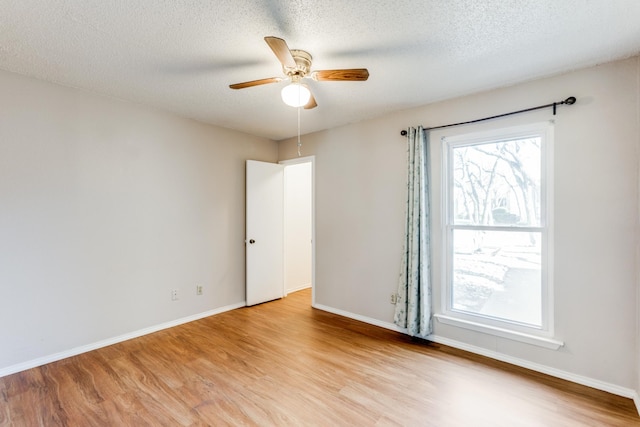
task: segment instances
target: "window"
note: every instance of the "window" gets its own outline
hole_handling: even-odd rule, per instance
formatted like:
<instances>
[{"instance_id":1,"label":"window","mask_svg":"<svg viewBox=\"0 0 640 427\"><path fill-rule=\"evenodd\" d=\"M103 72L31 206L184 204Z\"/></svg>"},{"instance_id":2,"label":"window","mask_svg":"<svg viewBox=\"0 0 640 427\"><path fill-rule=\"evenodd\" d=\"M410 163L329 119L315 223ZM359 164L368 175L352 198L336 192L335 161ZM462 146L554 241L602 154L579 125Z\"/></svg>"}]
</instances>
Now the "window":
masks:
<instances>
[{"instance_id":1,"label":"window","mask_svg":"<svg viewBox=\"0 0 640 427\"><path fill-rule=\"evenodd\" d=\"M552 328L550 207L552 124L545 123L444 138L445 204L444 250L446 267L444 315L438 317L446 322L458 320L455 324L505 336L538 336L549 337L553 332Z\"/></svg>"}]
</instances>

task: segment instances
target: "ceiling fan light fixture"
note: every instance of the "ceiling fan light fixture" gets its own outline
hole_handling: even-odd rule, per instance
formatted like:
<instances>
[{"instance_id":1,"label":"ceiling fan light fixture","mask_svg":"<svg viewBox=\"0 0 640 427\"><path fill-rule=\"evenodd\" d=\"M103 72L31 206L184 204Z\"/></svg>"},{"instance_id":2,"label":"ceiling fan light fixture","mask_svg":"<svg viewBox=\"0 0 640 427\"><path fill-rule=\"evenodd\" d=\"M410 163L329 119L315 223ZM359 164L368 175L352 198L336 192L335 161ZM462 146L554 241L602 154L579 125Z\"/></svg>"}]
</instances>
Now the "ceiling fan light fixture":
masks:
<instances>
[{"instance_id":1,"label":"ceiling fan light fixture","mask_svg":"<svg viewBox=\"0 0 640 427\"><path fill-rule=\"evenodd\" d=\"M311 95L310 91L306 86L299 83L291 83L283 88L281 92L282 99L284 103L292 107L300 107L304 106L309 102Z\"/></svg>"}]
</instances>

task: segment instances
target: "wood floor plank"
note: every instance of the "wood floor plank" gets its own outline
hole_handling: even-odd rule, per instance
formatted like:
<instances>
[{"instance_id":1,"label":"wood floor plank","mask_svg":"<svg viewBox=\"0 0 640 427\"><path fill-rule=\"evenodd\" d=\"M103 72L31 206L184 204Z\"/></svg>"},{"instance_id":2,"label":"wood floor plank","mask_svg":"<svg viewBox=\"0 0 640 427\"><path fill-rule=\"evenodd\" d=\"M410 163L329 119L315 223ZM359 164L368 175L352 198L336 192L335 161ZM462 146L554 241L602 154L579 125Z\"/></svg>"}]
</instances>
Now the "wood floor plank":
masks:
<instances>
[{"instance_id":1,"label":"wood floor plank","mask_svg":"<svg viewBox=\"0 0 640 427\"><path fill-rule=\"evenodd\" d=\"M478 426L640 426L640 419L631 400L441 345L413 340L401 334L310 308L310 289L290 294L286 299L224 313L5 377L0 379L0 426L272 426L435 426L439 427Z\"/></svg>"}]
</instances>

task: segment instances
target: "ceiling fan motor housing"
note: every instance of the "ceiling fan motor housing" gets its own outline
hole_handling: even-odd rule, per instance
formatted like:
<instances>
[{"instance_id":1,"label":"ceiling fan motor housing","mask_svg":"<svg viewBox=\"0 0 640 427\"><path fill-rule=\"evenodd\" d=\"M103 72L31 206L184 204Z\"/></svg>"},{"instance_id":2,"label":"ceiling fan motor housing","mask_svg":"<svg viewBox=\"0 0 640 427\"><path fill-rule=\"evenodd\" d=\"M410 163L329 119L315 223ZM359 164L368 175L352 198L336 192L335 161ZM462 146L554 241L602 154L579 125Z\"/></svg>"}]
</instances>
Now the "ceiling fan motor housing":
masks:
<instances>
[{"instance_id":1,"label":"ceiling fan motor housing","mask_svg":"<svg viewBox=\"0 0 640 427\"><path fill-rule=\"evenodd\" d=\"M283 71L286 75L290 77L292 81L298 81L304 77L310 72L312 61L312 57L307 51L301 50L291 49L291 53L293 57L296 64L295 68L283 66Z\"/></svg>"}]
</instances>

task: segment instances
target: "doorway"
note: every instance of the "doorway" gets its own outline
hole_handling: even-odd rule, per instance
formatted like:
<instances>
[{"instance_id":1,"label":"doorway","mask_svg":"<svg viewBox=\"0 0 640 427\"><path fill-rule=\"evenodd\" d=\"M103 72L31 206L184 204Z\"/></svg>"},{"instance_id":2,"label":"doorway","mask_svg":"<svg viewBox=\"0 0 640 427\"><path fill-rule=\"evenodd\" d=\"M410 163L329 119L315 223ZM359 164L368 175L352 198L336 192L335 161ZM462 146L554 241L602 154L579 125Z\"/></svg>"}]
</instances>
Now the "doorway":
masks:
<instances>
[{"instance_id":1,"label":"doorway","mask_svg":"<svg viewBox=\"0 0 640 427\"><path fill-rule=\"evenodd\" d=\"M304 289L311 288L312 300L311 305L315 305L315 263L314 172L315 160L313 156L279 162L284 166L284 295Z\"/></svg>"}]
</instances>

